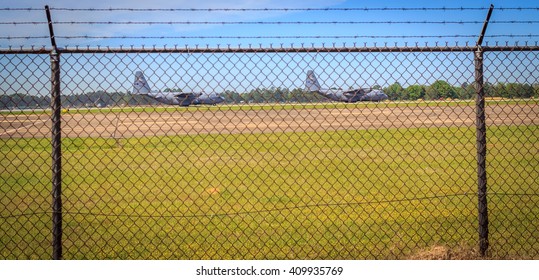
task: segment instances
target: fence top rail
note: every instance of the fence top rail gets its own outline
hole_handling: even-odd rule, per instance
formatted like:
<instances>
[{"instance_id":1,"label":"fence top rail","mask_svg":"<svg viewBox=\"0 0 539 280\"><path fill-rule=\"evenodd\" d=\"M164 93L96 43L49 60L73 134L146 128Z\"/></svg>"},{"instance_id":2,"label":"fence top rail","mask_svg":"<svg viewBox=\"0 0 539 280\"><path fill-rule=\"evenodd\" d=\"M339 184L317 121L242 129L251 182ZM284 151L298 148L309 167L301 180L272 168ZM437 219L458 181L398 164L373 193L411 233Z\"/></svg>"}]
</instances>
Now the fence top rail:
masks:
<instances>
[{"instance_id":1,"label":"fence top rail","mask_svg":"<svg viewBox=\"0 0 539 280\"><path fill-rule=\"evenodd\" d=\"M427 46L411 46L400 47L396 46L370 47L364 46L342 47L333 46L329 47L306 47L302 45L301 47L284 47L281 45L277 47L262 47L250 46L246 48L238 47L233 47L229 45L222 47L197 46L193 47L186 46L182 48L176 45L172 47L162 46L164 47L148 46L136 47L132 46L128 47L115 47L87 46L83 47L79 46L72 47L58 48L58 53L82 53L80 54L89 53L314 53L329 53L340 52L344 53L361 52L384 53L393 52L473 52L479 49L475 46L437 46L433 47ZM0 48L0 54L47 54L54 50L50 47L35 47L33 46L29 48L21 47L10 47L6 49ZM522 46L518 45L508 46L482 46L481 51L486 52L523 51L539 51L539 44Z\"/></svg>"},{"instance_id":2,"label":"fence top rail","mask_svg":"<svg viewBox=\"0 0 539 280\"><path fill-rule=\"evenodd\" d=\"M22 46L18 47L11 47L11 46L7 48L0 48L0 54L46 54L51 53L52 49L51 47L41 46L36 46L26 47Z\"/></svg>"}]
</instances>

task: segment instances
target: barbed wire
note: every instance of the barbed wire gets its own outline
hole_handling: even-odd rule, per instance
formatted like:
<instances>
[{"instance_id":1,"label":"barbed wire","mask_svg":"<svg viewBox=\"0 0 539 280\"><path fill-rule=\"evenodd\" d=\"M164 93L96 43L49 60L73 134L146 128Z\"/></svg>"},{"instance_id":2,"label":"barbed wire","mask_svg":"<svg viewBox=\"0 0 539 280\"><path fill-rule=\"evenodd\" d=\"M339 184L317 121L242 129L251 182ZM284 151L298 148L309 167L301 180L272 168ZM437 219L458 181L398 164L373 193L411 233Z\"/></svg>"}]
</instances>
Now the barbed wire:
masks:
<instances>
[{"instance_id":1,"label":"barbed wire","mask_svg":"<svg viewBox=\"0 0 539 280\"><path fill-rule=\"evenodd\" d=\"M285 11L283 12L292 11L429 11L442 10L446 11L453 10L488 10L488 7L466 8L462 7L458 8L447 8L443 7L437 8L390 8L386 7L380 8L362 8L359 7L355 8L172 8L168 9L156 8L100 8L95 9L91 8L83 9L85 8L51 8L51 10L72 11L144 11L144 12L148 11L152 12L157 11L161 12L166 11L198 12L202 11L207 12L216 12L214 11L223 12L242 12L257 11L255 12L264 11Z\"/></svg>"},{"instance_id":2,"label":"barbed wire","mask_svg":"<svg viewBox=\"0 0 539 280\"><path fill-rule=\"evenodd\" d=\"M126 36L101 36L80 35L76 36L56 36L56 38L65 39L359 39L363 38L374 39L401 39L424 38L476 38L478 35L350 35L336 36L314 35L282 36L217 36L219 35L211 36ZM489 38L501 38L505 37L512 38L528 38L539 37L539 34L500 34L496 35L489 35L484 37ZM30 37L33 38L49 38L48 36Z\"/></svg>"},{"instance_id":3,"label":"barbed wire","mask_svg":"<svg viewBox=\"0 0 539 280\"><path fill-rule=\"evenodd\" d=\"M438 39L450 39L467 38L472 39L478 37L475 35L409 35L396 36L372 35L374 36L364 35L336 36L100 36L78 35L76 36L55 36L55 38L67 40L87 39L92 40L105 40L109 39L132 40L163 40L170 39L193 40L230 39L242 40L247 39L337 39L335 40L344 39L427 39L431 38ZM511 34L501 34L497 35L490 35L484 37L493 39L500 38L539 38L539 34L521 34L517 35ZM0 36L0 40L18 40L49 39L49 36ZM468 46L470 41L460 42ZM459 41L455 41L455 46L459 46ZM409 42L403 42L404 46L408 46ZM495 45L498 46L499 41L494 41ZM437 47L439 42L433 42ZM219 45L232 45L230 44L216 44ZM418 46L419 42L415 42L415 45ZM445 41L447 47L449 41ZM301 43L297 45L303 45L306 43ZM505 41L507 46L509 41ZM518 45L518 40L514 43ZM389 42L385 42L386 47ZM429 42L425 42L426 47ZM295 44L291 44L292 49ZM393 43L397 46L398 42ZM489 45L488 41L484 44ZM537 40L534 44L537 45ZM354 45L358 44L355 41ZM247 44L252 46L252 43ZM529 43L525 41L526 45ZM237 46L240 48L241 44ZM365 42L365 48L367 43Z\"/></svg>"},{"instance_id":4,"label":"barbed wire","mask_svg":"<svg viewBox=\"0 0 539 280\"><path fill-rule=\"evenodd\" d=\"M24 39L28 40L31 39L48 39L51 37L47 36L0 36L0 39L7 40Z\"/></svg>"},{"instance_id":5,"label":"barbed wire","mask_svg":"<svg viewBox=\"0 0 539 280\"><path fill-rule=\"evenodd\" d=\"M363 24L439 24L445 25L448 24L457 24L461 25L466 24L481 24L485 22L481 21L53 21L52 24L63 25L312 25ZM539 23L539 20L495 20L489 22L493 24L535 24ZM22 21L20 22L0 22L0 25L35 25L48 24L48 22L42 21Z\"/></svg>"},{"instance_id":6,"label":"barbed wire","mask_svg":"<svg viewBox=\"0 0 539 280\"><path fill-rule=\"evenodd\" d=\"M75 8L51 7L50 10L63 11L103 12L116 11L150 12L161 12L165 11L176 12L249 12L253 11L257 12L262 11L317 11L467 11L488 10L489 7L415 7L375 7L371 8L365 7L335 8ZM539 7L495 7L494 10L505 11L539 11ZM5 8L0 8L0 11L43 11L43 8L19 7L11 8L7 7Z\"/></svg>"},{"instance_id":7,"label":"barbed wire","mask_svg":"<svg viewBox=\"0 0 539 280\"><path fill-rule=\"evenodd\" d=\"M452 25L483 24L483 20L446 20L438 21L434 20L376 21L190 21L185 21L53 21L52 24L59 25L191 25L377 25L400 25L429 24ZM325 35L273 35L223 36L219 35L201 36L137 36L119 35L113 36L77 35L55 36L56 38L68 40L85 39L134 39L138 40L191 39L234 39L238 40L245 39L356 39L390 39L467 38L476 38L478 35L450 35L339 35L335 36ZM196 11L209 12L219 11L223 12L288 11L409 11L456 11L487 10L489 7L462 7L406 8L402 7L390 8L386 7L380 8L355 7L351 8L76 8L52 7L50 10L76 12L74 11L97 12L121 11L136 12L142 11L155 12L169 11L174 12L192 12ZM488 38L538 38L539 34L498 34L484 36ZM16 25L47 25L48 21L14 21L0 22L0 26ZM538 24L539 20L521 20L495 20L489 22L492 24ZM0 36L0 40L20 40L47 39L49 36L19 36ZM539 7L499 7L495 10L531 11L539 11ZM43 11L43 8L0 8L0 11Z\"/></svg>"},{"instance_id":8,"label":"barbed wire","mask_svg":"<svg viewBox=\"0 0 539 280\"><path fill-rule=\"evenodd\" d=\"M20 22L0 22L0 25L41 25L48 24L47 22L43 21L26 21L22 22L22 21Z\"/></svg>"}]
</instances>

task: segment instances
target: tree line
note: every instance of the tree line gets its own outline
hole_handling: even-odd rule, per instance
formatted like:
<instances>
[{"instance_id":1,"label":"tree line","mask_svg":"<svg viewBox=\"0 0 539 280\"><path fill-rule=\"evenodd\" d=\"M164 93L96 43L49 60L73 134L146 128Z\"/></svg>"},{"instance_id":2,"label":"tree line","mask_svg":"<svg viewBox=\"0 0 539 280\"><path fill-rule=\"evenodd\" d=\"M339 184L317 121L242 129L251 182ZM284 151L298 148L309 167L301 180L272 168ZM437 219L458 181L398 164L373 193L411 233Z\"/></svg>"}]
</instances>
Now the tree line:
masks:
<instances>
[{"instance_id":1,"label":"tree line","mask_svg":"<svg viewBox=\"0 0 539 280\"><path fill-rule=\"evenodd\" d=\"M62 94L61 99L62 107L69 108L90 108L101 107L124 106L153 105L158 104L158 102L150 98L138 95L132 95L127 93L117 92L110 93L103 91L96 91L98 92L93 92L78 94ZM0 109L40 109L49 108L51 103L51 98L48 96L40 96L18 93L8 95L4 94L0 95Z\"/></svg>"},{"instance_id":2,"label":"tree line","mask_svg":"<svg viewBox=\"0 0 539 280\"><path fill-rule=\"evenodd\" d=\"M454 86L443 80L439 80L429 85L411 85L404 88L398 81L387 87L376 86L373 88L381 89L387 94L390 100L412 100L473 99L476 91L474 84L463 83L459 86ZM222 93L226 103L232 104L253 103L305 103L326 101L326 97L308 92L300 88L291 89L276 87L270 88L259 88L241 93L229 89ZM61 98L62 106L68 108L126 106L155 105L160 103L150 98L139 95L131 95L130 93L97 91L88 93L74 94L63 94ZM484 90L487 97L498 97L511 99L530 98L539 98L539 84L503 83L484 83ZM0 95L0 109L34 109L50 107L50 97L18 93L8 95L4 94Z\"/></svg>"},{"instance_id":3,"label":"tree line","mask_svg":"<svg viewBox=\"0 0 539 280\"><path fill-rule=\"evenodd\" d=\"M397 82L383 89L388 96L390 100L416 100L420 99L429 100L452 99L461 99L465 100L474 98L476 91L475 84L464 83L459 86L453 86L442 80L438 80L429 86L419 85L411 85L405 88ZM539 84L503 83L492 84L487 82L483 86L486 97L498 97L511 99L530 98L535 98L539 97Z\"/></svg>"}]
</instances>

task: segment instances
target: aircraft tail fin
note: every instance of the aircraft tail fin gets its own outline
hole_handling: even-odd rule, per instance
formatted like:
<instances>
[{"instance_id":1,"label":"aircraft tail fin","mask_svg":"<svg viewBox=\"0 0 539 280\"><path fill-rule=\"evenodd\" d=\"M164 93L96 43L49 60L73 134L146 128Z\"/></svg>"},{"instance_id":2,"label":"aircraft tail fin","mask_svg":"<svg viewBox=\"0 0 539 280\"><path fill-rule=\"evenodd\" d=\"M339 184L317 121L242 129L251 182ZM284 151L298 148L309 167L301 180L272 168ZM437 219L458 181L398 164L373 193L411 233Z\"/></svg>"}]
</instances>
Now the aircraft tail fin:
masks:
<instances>
[{"instance_id":1,"label":"aircraft tail fin","mask_svg":"<svg viewBox=\"0 0 539 280\"><path fill-rule=\"evenodd\" d=\"M150 87L146 80L143 73L141 71L137 71L135 74L135 78L133 86L133 94L147 94L151 92Z\"/></svg>"},{"instance_id":2,"label":"aircraft tail fin","mask_svg":"<svg viewBox=\"0 0 539 280\"><path fill-rule=\"evenodd\" d=\"M306 86L306 90L311 91L320 91L321 87L315 75L313 70L309 70L307 73L307 76L305 86Z\"/></svg>"}]
</instances>

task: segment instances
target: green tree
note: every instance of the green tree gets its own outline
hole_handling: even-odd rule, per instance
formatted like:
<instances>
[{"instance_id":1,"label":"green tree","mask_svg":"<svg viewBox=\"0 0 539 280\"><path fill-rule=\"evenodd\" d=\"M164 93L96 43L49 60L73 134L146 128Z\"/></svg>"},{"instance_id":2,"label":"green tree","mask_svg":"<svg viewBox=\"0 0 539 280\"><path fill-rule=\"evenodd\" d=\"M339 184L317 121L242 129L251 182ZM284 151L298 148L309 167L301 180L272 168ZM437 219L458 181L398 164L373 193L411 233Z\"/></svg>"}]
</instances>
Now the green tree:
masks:
<instances>
[{"instance_id":1,"label":"green tree","mask_svg":"<svg viewBox=\"0 0 539 280\"><path fill-rule=\"evenodd\" d=\"M509 98L509 94L505 86L506 85L502 83L498 83L492 86L492 97L498 97Z\"/></svg>"},{"instance_id":2,"label":"green tree","mask_svg":"<svg viewBox=\"0 0 539 280\"><path fill-rule=\"evenodd\" d=\"M507 84L506 85L506 90L509 98L529 98L533 96L533 87L527 84L513 83L509 83Z\"/></svg>"},{"instance_id":3,"label":"green tree","mask_svg":"<svg viewBox=\"0 0 539 280\"><path fill-rule=\"evenodd\" d=\"M471 99L475 96L476 92L476 90L474 84L469 84L466 82L462 84L460 88L456 88L457 97L464 100L467 99Z\"/></svg>"},{"instance_id":4,"label":"green tree","mask_svg":"<svg viewBox=\"0 0 539 280\"><path fill-rule=\"evenodd\" d=\"M221 95L225 98L225 102L228 103L241 103L243 100L242 96L238 93L235 91L227 90Z\"/></svg>"},{"instance_id":5,"label":"green tree","mask_svg":"<svg viewBox=\"0 0 539 280\"><path fill-rule=\"evenodd\" d=\"M485 82L483 85L483 90L486 97L494 97L495 95L494 90L494 86L489 82ZM475 88L475 83L474 85L474 90Z\"/></svg>"},{"instance_id":6,"label":"green tree","mask_svg":"<svg viewBox=\"0 0 539 280\"><path fill-rule=\"evenodd\" d=\"M427 87L426 92L426 98L432 100L441 99L452 98L456 98L457 96L455 89L450 84L445 81L441 80L437 80L431 85Z\"/></svg>"},{"instance_id":7,"label":"green tree","mask_svg":"<svg viewBox=\"0 0 539 280\"><path fill-rule=\"evenodd\" d=\"M296 88L288 92L287 97L286 95L286 100L289 102L297 103L306 102L308 101L308 93L304 91L304 90L300 88Z\"/></svg>"},{"instance_id":8,"label":"green tree","mask_svg":"<svg viewBox=\"0 0 539 280\"><path fill-rule=\"evenodd\" d=\"M401 85L400 83L396 82L395 83L391 85L383 90L388 96L390 100L402 100L403 98L403 94L405 93L404 89Z\"/></svg>"},{"instance_id":9,"label":"green tree","mask_svg":"<svg viewBox=\"0 0 539 280\"><path fill-rule=\"evenodd\" d=\"M406 88L407 97L409 98L406 98L410 100L414 100L423 99L425 96L426 90L425 86L419 85L411 85Z\"/></svg>"}]
</instances>

